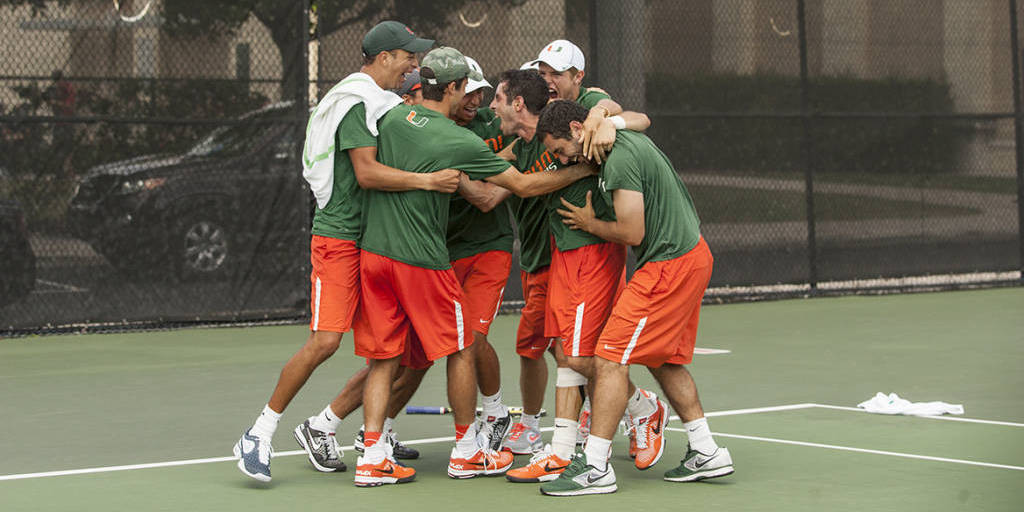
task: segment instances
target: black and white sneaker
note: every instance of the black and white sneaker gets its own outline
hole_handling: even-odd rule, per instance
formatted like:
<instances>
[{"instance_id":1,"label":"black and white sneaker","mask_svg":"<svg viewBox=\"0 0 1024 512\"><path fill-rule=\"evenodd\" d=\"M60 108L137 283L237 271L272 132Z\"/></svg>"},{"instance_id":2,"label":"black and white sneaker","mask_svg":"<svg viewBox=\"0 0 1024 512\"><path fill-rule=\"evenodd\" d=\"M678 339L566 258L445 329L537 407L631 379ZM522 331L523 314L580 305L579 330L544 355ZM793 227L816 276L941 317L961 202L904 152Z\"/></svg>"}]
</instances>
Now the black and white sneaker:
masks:
<instances>
[{"instance_id":1,"label":"black and white sneaker","mask_svg":"<svg viewBox=\"0 0 1024 512\"><path fill-rule=\"evenodd\" d=\"M273 450L270 442L252 434L247 430L233 447L234 456L239 459L238 466L239 470L250 477L263 482L271 482L270 465L270 460L273 454Z\"/></svg>"},{"instance_id":2,"label":"black and white sneaker","mask_svg":"<svg viewBox=\"0 0 1024 512\"><path fill-rule=\"evenodd\" d=\"M347 466L341 459L343 452L337 442L334 434L313 429L310 425L311 417L294 429L294 436L299 445L305 450L311 463L316 470L322 472L342 472L347 470Z\"/></svg>"},{"instance_id":3,"label":"black and white sneaker","mask_svg":"<svg viewBox=\"0 0 1024 512\"><path fill-rule=\"evenodd\" d=\"M407 460L417 459L420 455L418 450L407 446L398 441L397 435L393 430L383 435L391 448L394 459ZM361 427L355 438L353 445L356 451L363 453L365 448L364 443L364 428Z\"/></svg>"},{"instance_id":4,"label":"black and white sneaker","mask_svg":"<svg viewBox=\"0 0 1024 512\"><path fill-rule=\"evenodd\" d=\"M486 435L487 439L487 446L491 451L500 451L502 444L511 427L511 415L507 413L501 417L492 416L488 416L484 419L481 434Z\"/></svg>"}]
</instances>

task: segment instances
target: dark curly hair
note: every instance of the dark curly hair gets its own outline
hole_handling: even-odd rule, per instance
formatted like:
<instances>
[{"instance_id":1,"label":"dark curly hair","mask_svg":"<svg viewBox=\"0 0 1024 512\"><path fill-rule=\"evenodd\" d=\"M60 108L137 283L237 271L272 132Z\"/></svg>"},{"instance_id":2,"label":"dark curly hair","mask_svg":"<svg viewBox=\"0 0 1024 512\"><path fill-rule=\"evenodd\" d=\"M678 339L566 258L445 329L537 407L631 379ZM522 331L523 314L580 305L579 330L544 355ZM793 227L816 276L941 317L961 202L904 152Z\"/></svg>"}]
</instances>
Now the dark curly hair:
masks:
<instances>
[{"instance_id":1,"label":"dark curly hair","mask_svg":"<svg viewBox=\"0 0 1024 512\"><path fill-rule=\"evenodd\" d=\"M584 122L589 114L588 110L576 102L567 100L553 100L542 111L536 129L536 136L543 138L547 133L558 139L572 140L572 135L570 125L570 121Z\"/></svg>"}]
</instances>

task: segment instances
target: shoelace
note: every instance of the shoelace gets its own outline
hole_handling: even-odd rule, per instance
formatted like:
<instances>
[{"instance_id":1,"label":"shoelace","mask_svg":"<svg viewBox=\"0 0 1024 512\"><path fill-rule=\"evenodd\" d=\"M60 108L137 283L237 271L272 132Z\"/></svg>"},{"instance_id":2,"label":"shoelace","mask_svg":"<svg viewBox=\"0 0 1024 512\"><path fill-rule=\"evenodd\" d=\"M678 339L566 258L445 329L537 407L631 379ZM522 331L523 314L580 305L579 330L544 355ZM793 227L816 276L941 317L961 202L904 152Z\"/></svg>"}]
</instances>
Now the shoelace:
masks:
<instances>
[{"instance_id":1,"label":"shoelace","mask_svg":"<svg viewBox=\"0 0 1024 512\"><path fill-rule=\"evenodd\" d=\"M258 451L258 457L260 462L264 464L269 464L270 460L273 455L273 449L271 443L260 440L257 447Z\"/></svg>"},{"instance_id":2,"label":"shoelace","mask_svg":"<svg viewBox=\"0 0 1024 512\"><path fill-rule=\"evenodd\" d=\"M631 418L630 424L623 433L628 436L632 431L634 434L634 439L638 449L645 449L647 446L647 428L649 427L648 423L644 423L642 427L638 421Z\"/></svg>"},{"instance_id":3,"label":"shoelace","mask_svg":"<svg viewBox=\"0 0 1024 512\"><path fill-rule=\"evenodd\" d=\"M538 463L544 460L553 455L553 450L550 444L545 444L544 448L540 451L532 455L528 465L533 465Z\"/></svg>"}]
</instances>

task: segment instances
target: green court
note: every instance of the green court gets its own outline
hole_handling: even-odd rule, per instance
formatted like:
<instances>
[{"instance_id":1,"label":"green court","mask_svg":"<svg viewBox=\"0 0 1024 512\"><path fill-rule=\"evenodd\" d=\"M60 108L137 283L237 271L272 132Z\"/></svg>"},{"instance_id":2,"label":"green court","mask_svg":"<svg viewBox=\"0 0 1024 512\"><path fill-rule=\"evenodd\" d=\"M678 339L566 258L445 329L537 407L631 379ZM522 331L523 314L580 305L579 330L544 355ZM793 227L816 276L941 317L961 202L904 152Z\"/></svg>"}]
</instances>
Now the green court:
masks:
<instances>
[{"instance_id":1,"label":"green court","mask_svg":"<svg viewBox=\"0 0 1024 512\"><path fill-rule=\"evenodd\" d=\"M620 491L610 495L569 498L543 497L534 484L511 484L502 477L455 481L445 475L453 431L450 416L399 416L396 427L403 441L422 451L415 483L362 490L351 485L356 452L346 449L347 473L318 474L299 451L290 430L306 417L321 410L363 361L351 355L351 336L346 334L341 350L318 371L287 410L276 435L272 484L260 484L240 474L230 459L232 445L264 406L281 366L306 337L307 326L203 329L118 334L0 339L0 511L242 510L526 510L533 508L576 510L623 510L643 506L651 509L833 511L1023 510L1024 503L1024 287L972 291L815 299L705 306L697 346L729 352L697 355L691 367L718 443L731 449L737 473L709 482L681 484L661 481L662 472L676 466L685 446L685 434L670 430L665 457L650 471L638 472L626 455L626 437L616 437L613 456ZM855 409L877 392L894 392L912 401L942 401L965 405L963 417L924 418L870 414ZM516 316L500 316L490 337L502 357L505 402L518 405L518 362L513 350ZM444 406L444 368L436 366L411 404ZM348 446L362 420L358 413L344 422L338 439ZM631 373L640 386L653 386L653 379L640 367ZM553 388L544 407L554 410ZM516 468L529 460L518 456Z\"/></svg>"}]
</instances>

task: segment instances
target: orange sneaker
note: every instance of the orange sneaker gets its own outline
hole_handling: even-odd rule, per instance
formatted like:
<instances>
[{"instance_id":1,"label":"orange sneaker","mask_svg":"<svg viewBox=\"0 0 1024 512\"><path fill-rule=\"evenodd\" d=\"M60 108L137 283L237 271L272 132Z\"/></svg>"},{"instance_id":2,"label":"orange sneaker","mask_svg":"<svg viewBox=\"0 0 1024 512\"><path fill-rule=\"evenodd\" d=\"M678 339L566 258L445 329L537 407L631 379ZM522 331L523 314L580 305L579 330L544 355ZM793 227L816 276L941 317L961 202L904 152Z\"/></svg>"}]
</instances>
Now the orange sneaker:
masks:
<instances>
[{"instance_id":1,"label":"orange sneaker","mask_svg":"<svg viewBox=\"0 0 1024 512\"><path fill-rule=\"evenodd\" d=\"M642 470L650 468L658 462L663 454L665 447L664 429L668 421L669 417L667 404L652 395L656 402L656 409L650 416L634 418L631 427L633 431L637 449L635 460L635 466Z\"/></svg>"},{"instance_id":2,"label":"orange sneaker","mask_svg":"<svg viewBox=\"0 0 1024 512\"><path fill-rule=\"evenodd\" d=\"M381 462L374 464L365 460L365 457L361 456L357 460L357 466L354 480L354 484L359 487L373 487L388 484L405 483L415 480L415 470L410 467L400 465L390 458L384 458Z\"/></svg>"},{"instance_id":3,"label":"orange sneaker","mask_svg":"<svg viewBox=\"0 0 1024 512\"><path fill-rule=\"evenodd\" d=\"M471 478L482 475L490 476L503 474L511 467L514 457L510 452L500 452L480 447L471 457L464 457L455 446L451 453L448 469L448 476L452 478L461 479Z\"/></svg>"},{"instance_id":4,"label":"orange sneaker","mask_svg":"<svg viewBox=\"0 0 1024 512\"><path fill-rule=\"evenodd\" d=\"M519 483L530 483L545 482L557 479L560 474L568 467L570 461L562 458L553 453L550 445L546 445L542 450L534 455L527 466L510 470L506 473L506 477L509 481Z\"/></svg>"}]
</instances>

